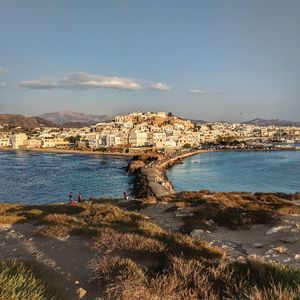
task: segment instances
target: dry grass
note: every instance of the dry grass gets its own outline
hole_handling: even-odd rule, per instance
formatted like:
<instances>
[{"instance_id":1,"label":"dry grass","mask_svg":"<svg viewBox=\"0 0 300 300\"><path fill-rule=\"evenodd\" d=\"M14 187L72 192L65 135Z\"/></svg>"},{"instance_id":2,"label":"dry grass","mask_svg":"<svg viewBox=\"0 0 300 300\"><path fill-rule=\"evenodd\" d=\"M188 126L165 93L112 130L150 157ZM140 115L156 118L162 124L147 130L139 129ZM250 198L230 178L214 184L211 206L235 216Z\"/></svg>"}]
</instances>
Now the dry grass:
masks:
<instances>
[{"instance_id":1,"label":"dry grass","mask_svg":"<svg viewBox=\"0 0 300 300\"><path fill-rule=\"evenodd\" d=\"M297 199L295 195L291 195L276 193L225 193L217 192L202 191L198 192L183 192L173 196L168 196L165 200L172 202L177 206L173 209L191 207L194 216L184 217L185 225L182 229L183 232L189 232L196 228L206 229L212 226L209 222L211 220L216 224L220 226L226 226L235 229L241 226L248 226L254 224L259 224L270 223L278 219L283 215L293 213L300 214L300 206L293 205L293 200Z\"/></svg>"},{"instance_id":2,"label":"dry grass","mask_svg":"<svg viewBox=\"0 0 300 300\"><path fill-rule=\"evenodd\" d=\"M134 257L148 255L160 259L169 255L182 255L188 257L199 257L201 256L210 258L223 256L220 250L180 234L172 234L165 231L158 226L150 222L143 216L139 214L122 210L116 206L108 204L101 204L94 202L88 202L76 205L76 211L70 206L24 206L10 209L7 205L4 213L10 213L10 216L15 216L22 217L24 221L47 225L38 233L51 237L62 238L74 234L80 234L86 237L94 237L90 244L93 249L104 251L111 250L126 252L128 257Z\"/></svg>"},{"instance_id":3,"label":"dry grass","mask_svg":"<svg viewBox=\"0 0 300 300\"><path fill-rule=\"evenodd\" d=\"M119 233L111 229L107 229L100 232L97 237L92 240L91 246L93 250L101 251L106 253L108 252L121 251L135 257L151 256L159 254L163 256L166 251L166 247L163 243L156 239L142 236L136 233Z\"/></svg>"},{"instance_id":4,"label":"dry grass","mask_svg":"<svg viewBox=\"0 0 300 300\"><path fill-rule=\"evenodd\" d=\"M5 224L12 224L28 222L33 223L41 223L45 222L45 218L52 214L63 214L72 215L80 213L84 209L79 206L71 206L66 204L46 205L24 205L8 204L2 203L4 204L0 204L0 223Z\"/></svg>"},{"instance_id":5,"label":"dry grass","mask_svg":"<svg viewBox=\"0 0 300 300\"><path fill-rule=\"evenodd\" d=\"M201 259L186 259L179 257L170 257L165 268L158 273L145 269L129 259L106 257L102 259L94 262L92 267L94 272L91 281L97 283L99 289L102 293L103 299L142 299L146 300L155 299L179 300L214 299L280 299L287 299L296 300L299 294L299 272L253 261L249 261L241 267L238 265L224 262L220 263L214 263ZM289 277L291 272L295 276L293 280ZM254 271L258 267L258 274Z\"/></svg>"},{"instance_id":6,"label":"dry grass","mask_svg":"<svg viewBox=\"0 0 300 300\"><path fill-rule=\"evenodd\" d=\"M44 278L44 274L41 274L40 270L38 270L36 266L32 266L27 263L15 260L2 260L0 263L0 299L7 300L29 299L32 300L53 300L66 299L56 287L51 283L49 279Z\"/></svg>"},{"instance_id":7,"label":"dry grass","mask_svg":"<svg viewBox=\"0 0 300 300\"><path fill-rule=\"evenodd\" d=\"M40 233L53 237L63 237L67 235L80 234L89 239L90 245L94 251L98 251L102 259L94 261L92 265L93 273L90 283L96 283L99 289L99 296L105 299L181 300L212 299L246 299L250 300L259 299L265 300L274 299L296 299L299 294L300 272L286 267L268 264L256 261L248 261L244 263L230 263L225 260L222 253L218 248L210 246L205 242L197 241L184 234L167 232L151 222L145 217L139 214L122 210L118 207L110 204L100 204L96 202L86 202L73 207L67 205L43 206L30 206L0 205L0 215L11 219L15 223L14 215L23 221L46 225ZM240 226L262 221L260 213L263 208L268 212L271 207L277 207L277 211L290 206L281 201L279 196L272 200L263 194L261 195L231 193L230 195L221 193L214 194L203 192L199 193L184 193L180 194L181 207L185 207L184 203L200 211L196 222L201 225L202 220L212 219L226 226L236 225ZM48 299L48 298L31 298L29 299ZM171 201L176 202L179 198L175 198ZM241 215L241 211L249 213ZM206 210L201 210L205 204Z\"/></svg>"}]
</instances>

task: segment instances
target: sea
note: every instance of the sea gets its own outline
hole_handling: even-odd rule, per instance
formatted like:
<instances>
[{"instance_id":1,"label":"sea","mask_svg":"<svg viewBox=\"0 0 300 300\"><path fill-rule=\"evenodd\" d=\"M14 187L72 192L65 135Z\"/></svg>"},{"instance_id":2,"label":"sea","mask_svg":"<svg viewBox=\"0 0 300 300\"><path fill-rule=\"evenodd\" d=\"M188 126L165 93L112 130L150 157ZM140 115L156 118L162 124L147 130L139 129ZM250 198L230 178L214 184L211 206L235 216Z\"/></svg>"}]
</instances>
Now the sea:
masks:
<instances>
[{"instance_id":1,"label":"sea","mask_svg":"<svg viewBox=\"0 0 300 300\"><path fill-rule=\"evenodd\" d=\"M78 193L82 193L84 198L123 198L123 190L130 191L130 185L131 178L125 175L125 170L130 158L118 158L106 156L50 153L43 153L24 151L0 151L0 202L13 203L36 204L56 203L67 202L69 194L72 190L76 198Z\"/></svg>"},{"instance_id":2,"label":"sea","mask_svg":"<svg viewBox=\"0 0 300 300\"><path fill-rule=\"evenodd\" d=\"M184 160L182 164L176 165L167 171L167 175L177 191L198 191L203 189L207 189L213 191L221 191L230 192L234 191L257 192L276 192L291 193L300 192L300 151L234 151L230 152L214 152L204 153L190 157Z\"/></svg>"},{"instance_id":3,"label":"sea","mask_svg":"<svg viewBox=\"0 0 300 300\"><path fill-rule=\"evenodd\" d=\"M12 203L39 204L68 202L68 196L71 191L76 195L81 192L84 198L103 198L122 199L124 190L130 193L132 177L125 175L125 168L131 158L91 155L44 153L25 151L0 151L0 202ZM300 192L300 151L233 151L231 152L210 152L192 156L184 160L182 164L176 165L167 171L167 175L175 187L177 191L195 191L206 189L214 191L278 192L291 193Z\"/></svg>"}]
</instances>

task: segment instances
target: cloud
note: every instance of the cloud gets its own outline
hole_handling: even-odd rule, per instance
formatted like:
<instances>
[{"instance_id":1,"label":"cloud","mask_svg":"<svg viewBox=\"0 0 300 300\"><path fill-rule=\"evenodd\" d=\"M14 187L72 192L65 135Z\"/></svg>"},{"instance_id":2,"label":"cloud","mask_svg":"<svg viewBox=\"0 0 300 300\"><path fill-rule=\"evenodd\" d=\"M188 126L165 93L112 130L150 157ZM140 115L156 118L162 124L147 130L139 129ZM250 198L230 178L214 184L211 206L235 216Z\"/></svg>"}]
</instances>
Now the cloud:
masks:
<instances>
[{"instance_id":1,"label":"cloud","mask_svg":"<svg viewBox=\"0 0 300 300\"><path fill-rule=\"evenodd\" d=\"M201 95L206 94L207 94L207 92L203 90L195 89L190 89L189 92L196 94L203 94Z\"/></svg>"},{"instance_id":2,"label":"cloud","mask_svg":"<svg viewBox=\"0 0 300 300\"><path fill-rule=\"evenodd\" d=\"M228 92L224 91L209 91L197 89L190 89L189 92L194 94L203 95L211 95L224 94L228 94Z\"/></svg>"},{"instance_id":3,"label":"cloud","mask_svg":"<svg viewBox=\"0 0 300 300\"><path fill-rule=\"evenodd\" d=\"M4 75L8 73L9 71L9 69L2 66L0 66L0 75Z\"/></svg>"},{"instance_id":4,"label":"cloud","mask_svg":"<svg viewBox=\"0 0 300 300\"><path fill-rule=\"evenodd\" d=\"M129 78L112 76L103 76L77 71L69 73L62 77L55 78L51 78L47 77L34 80L28 80L20 82L18 85L25 88L34 89L58 89L56 88L67 89L77 88L81 89L102 88L116 89L121 90L139 90L147 87L138 80ZM151 83L150 88L158 90L168 90L170 89L166 84L160 83Z\"/></svg>"},{"instance_id":5,"label":"cloud","mask_svg":"<svg viewBox=\"0 0 300 300\"><path fill-rule=\"evenodd\" d=\"M2 82L0 79L0 87L2 87L6 85L6 83L3 79Z\"/></svg>"},{"instance_id":6,"label":"cloud","mask_svg":"<svg viewBox=\"0 0 300 300\"><path fill-rule=\"evenodd\" d=\"M170 89L170 87L166 84L159 82L157 83L153 83L149 85L150 88L156 90L165 91L169 91Z\"/></svg>"},{"instance_id":7,"label":"cloud","mask_svg":"<svg viewBox=\"0 0 300 300\"><path fill-rule=\"evenodd\" d=\"M139 82L133 79L121 77L102 76L81 72L78 71L70 73L63 77L59 78L42 78L40 79L23 81L19 83L19 86L31 89L44 89L67 88L79 88L83 89L94 88L105 88L125 90L137 90L142 88Z\"/></svg>"}]
</instances>

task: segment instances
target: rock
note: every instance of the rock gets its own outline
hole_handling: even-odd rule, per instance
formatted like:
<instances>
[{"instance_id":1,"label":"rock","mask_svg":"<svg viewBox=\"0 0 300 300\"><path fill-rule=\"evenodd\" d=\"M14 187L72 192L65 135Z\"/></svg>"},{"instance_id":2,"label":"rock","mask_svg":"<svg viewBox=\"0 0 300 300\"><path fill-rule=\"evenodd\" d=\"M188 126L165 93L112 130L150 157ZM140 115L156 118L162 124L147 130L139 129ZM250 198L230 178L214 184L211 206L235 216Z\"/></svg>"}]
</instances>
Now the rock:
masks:
<instances>
[{"instance_id":1,"label":"rock","mask_svg":"<svg viewBox=\"0 0 300 300\"><path fill-rule=\"evenodd\" d=\"M194 216L194 213L185 213L179 212L181 213L177 212L175 213L175 217L190 217Z\"/></svg>"},{"instance_id":2,"label":"rock","mask_svg":"<svg viewBox=\"0 0 300 300\"><path fill-rule=\"evenodd\" d=\"M242 242L238 241L233 241L234 244L238 246L242 246L244 244Z\"/></svg>"},{"instance_id":3,"label":"rock","mask_svg":"<svg viewBox=\"0 0 300 300\"><path fill-rule=\"evenodd\" d=\"M87 293L88 292L84 289L80 287L76 290L76 294L78 298L79 299L83 299Z\"/></svg>"},{"instance_id":4,"label":"rock","mask_svg":"<svg viewBox=\"0 0 300 300\"><path fill-rule=\"evenodd\" d=\"M275 251L275 250L276 249L273 248L269 249L266 253L265 251L265 256L269 256L273 254Z\"/></svg>"},{"instance_id":5,"label":"rock","mask_svg":"<svg viewBox=\"0 0 300 300\"><path fill-rule=\"evenodd\" d=\"M70 235L67 235L63 237L57 237L58 240L63 241L67 241L70 237Z\"/></svg>"},{"instance_id":6,"label":"rock","mask_svg":"<svg viewBox=\"0 0 300 300\"><path fill-rule=\"evenodd\" d=\"M245 257L243 256L239 256L239 258L238 256L236 260L241 263L245 263L246 261Z\"/></svg>"},{"instance_id":7,"label":"rock","mask_svg":"<svg viewBox=\"0 0 300 300\"><path fill-rule=\"evenodd\" d=\"M251 254L247 256L247 259L249 259L252 260L250 259L257 260L259 259L259 256L255 254Z\"/></svg>"},{"instance_id":8,"label":"rock","mask_svg":"<svg viewBox=\"0 0 300 300\"><path fill-rule=\"evenodd\" d=\"M275 251L278 253L282 254L286 253L288 249L286 247L282 246L279 246L275 248Z\"/></svg>"},{"instance_id":9,"label":"rock","mask_svg":"<svg viewBox=\"0 0 300 300\"><path fill-rule=\"evenodd\" d=\"M216 223L211 219L205 222L205 223L210 226L214 225Z\"/></svg>"},{"instance_id":10,"label":"rock","mask_svg":"<svg viewBox=\"0 0 300 300\"><path fill-rule=\"evenodd\" d=\"M263 246L263 244L259 243L255 243L251 246L254 248L262 248Z\"/></svg>"},{"instance_id":11,"label":"rock","mask_svg":"<svg viewBox=\"0 0 300 300\"><path fill-rule=\"evenodd\" d=\"M75 281L74 284L78 285L79 283L79 281Z\"/></svg>"},{"instance_id":12,"label":"rock","mask_svg":"<svg viewBox=\"0 0 300 300\"><path fill-rule=\"evenodd\" d=\"M274 227L270 229L266 232L266 235L268 235L279 232L279 231L283 231L291 228L291 226L287 225L283 225L285 226L280 226Z\"/></svg>"},{"instance_id":13,"label":"rock","mask_svg":"<svg viewBox=\"0 0 300 300\"><path fill-rule=\"evenodd\" d=\"M300 260L300 254L296 254L294 257L295 259Z\"/></svg>"},{"instance_id":14,"label":"rock","mask_svg":"<svg viewBox=\"0 0 300 300\"><path fill-rule=\"evenodd\" d=\"M266 255L270 255L277 256L276 252L277 253L282 254L288 253L287 252L288 249L286 247L282 246L277 246L279 247L269 249L265 254Z\"/></svg>"},{"instance_id":15,"label":"rock","mask_svg":"<svg viewBox=\"0 0 300 300\"><path fill-rule=\"evenodd\" d=\"M205 234L205 231L201 229L195 229L190 233L190 237L197 239L202 239L204 234Z\"/></svg>"},{"instance_id":16,"label":"rock","mask_svg":"<svg viewBox=\"0 0 300 300\"><path fill-rule=\"evenodd\" d=\"M293 243L298 241L299 239L299 237L295 236L288 236L290 237L285 237L280 239L280 241L282 241L284 243Z\"/></svg>"},{"instance_id":17,"label":"rock","mask_svg":"<svg viewBox=\"0 0 300 300\"><path fill-rule=\"evenodd\" d=\"M227 245L226 246L225 244L221 246L222 249L227 250L231 250L231 247Z\"/></svg>"}]
</instances>

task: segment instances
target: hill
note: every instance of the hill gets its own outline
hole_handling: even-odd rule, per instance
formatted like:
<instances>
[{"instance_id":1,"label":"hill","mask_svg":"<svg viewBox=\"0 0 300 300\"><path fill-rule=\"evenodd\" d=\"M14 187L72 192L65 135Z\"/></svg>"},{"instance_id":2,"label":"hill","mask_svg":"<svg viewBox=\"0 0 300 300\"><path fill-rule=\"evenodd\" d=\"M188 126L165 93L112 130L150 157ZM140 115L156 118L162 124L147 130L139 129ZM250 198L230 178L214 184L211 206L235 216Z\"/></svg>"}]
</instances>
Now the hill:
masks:
<instances>
[{"instance_id":1,"label":"hill","mask_svg":"<svg viewBox=\"0 0 300 300\"><path fill-rule=\"evenodd\" d=\"M39 117L54 123L57 124L62 124L66 125L70 127L79 127L88 125L92 125L96 124L100 122L106 121L111 119L111 117L107 115L89 115L81 113L75 112L54 112L52 113L46 113L39 116Z\"/></svg>"},{"instance_id":2,"label":"hill","mask_svg":"<svg viewBox=\"0 0 300 300\"><path fill-rule=\"evenodd\" d=\"M27 129L29 128L46 127L55 127L55 124L49 121L39 117L26 117L22 115L12 114L0 114L0 124L8 124L12 126L19 127Z\"/></svg>"},{"instance_id":3,"label":"hill","mask_svg":"<svg viewBox=\"0 0 300 300\"><path fill-rule=\"evenodd\" d=\"M247 124L261 126L268 126L272 125L281 126L295 126L300 127L300 122L296 122L284 120L276 119L267 119L258 118L245 122L243 122L243 124Z\"/></svg>"}]
</instances>

